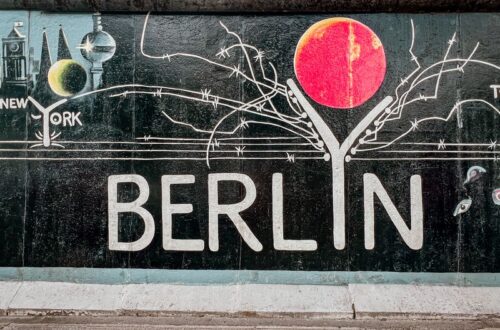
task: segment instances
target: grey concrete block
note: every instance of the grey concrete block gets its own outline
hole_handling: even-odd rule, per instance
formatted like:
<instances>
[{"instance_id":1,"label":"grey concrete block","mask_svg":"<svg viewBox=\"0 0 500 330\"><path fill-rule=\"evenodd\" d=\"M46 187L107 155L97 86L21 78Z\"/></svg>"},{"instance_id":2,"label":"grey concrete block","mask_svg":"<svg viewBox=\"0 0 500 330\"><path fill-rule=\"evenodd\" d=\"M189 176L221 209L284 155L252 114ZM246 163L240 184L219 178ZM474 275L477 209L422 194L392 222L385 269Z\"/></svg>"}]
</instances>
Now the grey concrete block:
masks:
<instances>
[{"instance_id":1,"label":"grey concrete block","mask_svg":"<svg viewBox=\"0 0 500 330\"><path fill-rule=\"evenodd\" d=\"M21 284L20 282L12 282L6 281L4 282L0 282L0 314L4 313L7 309L10 302L11 302L19 288Z\"/></svg>"},{"instance_id":2,"label":"grey concrete block","mask_svg":"<svg viewBox=\"0 0 500 330\"><path fill-rule=\"evenodd\" d=\"M297 285L233 285L211 286L194 286L159 284L134 284L125 286L123 301L123 310L160 311L177 311L220 312L228 313L249 311L253 312L274 313L324 313L339 317L352 317L352 309L348 291L346 286L319 286Z\"/></svg>"},{"instance_id":3,"label":"grey concrete block","mask_svg":"<svg viewBox=\"0 0 500 330\"><path fill-rule=\"evenodd\" d=\"M26 310L63 310L102 311L119 310L121 305L121 294L124 286L118 285L84 284L53 282L24 282L13 299L8 307L9 309Z\"/></svg>"},{"instance_id":4,"label":"grey concrete block","mask_svg":"<svg viewBox=\"0 0 500 330\"><path fill-rule=\"evenodd\" d=\"M381 314L423 315L465 316L483 314L500 314L500 287L472 287L413 285L396 285L353 284L348 286L354 303L357 317L374 316Z\"/></svg>"}]
</instances>

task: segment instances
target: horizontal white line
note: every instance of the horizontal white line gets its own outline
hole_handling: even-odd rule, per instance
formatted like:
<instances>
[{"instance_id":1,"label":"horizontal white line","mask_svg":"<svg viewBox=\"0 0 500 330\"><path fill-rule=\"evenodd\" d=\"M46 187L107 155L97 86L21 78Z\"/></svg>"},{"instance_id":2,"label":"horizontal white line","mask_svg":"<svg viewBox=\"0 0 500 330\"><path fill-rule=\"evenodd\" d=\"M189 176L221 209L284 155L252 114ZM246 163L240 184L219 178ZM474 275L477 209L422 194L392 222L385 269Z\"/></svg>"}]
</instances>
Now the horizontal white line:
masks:
<instances>
[{"instance_id":1,"label":"horizontal white line","mask_svg":"<svg viewBox=\"0 0 500 330\"><path fill-rule=\"evenodd\" d=\"M181 149L177 150L173 149L151 149L145 150L123 149L59 149L53 148L55 149L0 149L0 152L54 152L52 153L65 152L136 152L140 153L143 152L148 153L161 152L184 153L201 153L205 154L207 150L197 150ZM261 150L245 149L244 152L247 153L323 153L323 151L315 150L316 149L308 150ZM211 150L209 154L218 153L236 153L236 150Z\"/></svg>"},{"instance_id":2,"label":"horizontal white line","mask_svg":"<svg viewBox=\"0 0 500 330\"><path fill-rule=\"evenodd\" d=\"M417 158L419 157L407 158L402 157L400 158L357 158L353 157L349 160L358 161L398 161L402 160L417 161L431 160L444 161L452 161L479 160L497 160L497 158L493 157L466 157L462 158L430 157L425 157Z\"/></svg>"},{"instance_id":3,"label":"horizontal white line","mask_svg":"<svg viewBox=\"0 0 500 330\"><path fill-rule=\"evenodd\" d=\"M108 141L110 142L102 141L95 142L91 141L55 141L56 143L63 144L116 144L139 145L202 145L206 146L208 143L192 142L130 142ZM260 146L264 145L267 146L275 145L292 146L310 146L310 143L268 143L264 142L260 143L234 143L220 142L220 145L241 146L247 146L251 145ZM40 143L39 141L36 143Z\"/></svg>"},{"instance_id":4,"label":"horizontal white line","mask_svg":"<svg viewBox=\"0 0 500 330\"><path fill-rule=\"evenodd\" d=\"M218 138L216 139L220 141L229 140L290 140L303 139L300 137L228 137L224 138ZM158 140L163 141L161 140L170 141L204 141L208 143L209 139L203 138L175 138L155 137L151 137L147 136L149 137L140 137L135 139L138 140L142 140L146 141L153 140Z\"/></svg>"},{"instance_id":5,"label":"horizontal white line","mask_svg":"<svg viewBox=\"0 0 500 330\"><path fill-rule=\"evenodd\" d=\"M155 161L176 160L181 161L183 160L206 161L206 157L167 157L153 158L131 157L67 157L63 158L53 157L0 157L0 160L19 160L52 161L65 161L88 160L95 161L102 160L129 161L133 160L142 161ZM288 157L210 157L209 160L288 160ZM295 160L323 160L323 157L294 157Z\"/></svg>"},{"instance_id":6,"label":"horizontal white line","mask_svg":"<svg viewBox=\"0 0 500 330\"><path fill-rule=\"evenodd\" d=\"M449 143L445 142L444 145L448 147L449 146L492 146L492 143ZM391 144L394 145L423 145L436 146L441 145L444 143L423 142L402 142L398 143ZM389 143L391 142L386 142L374 141L372 142L366 141L362 144L384 145ZM500 146L500 144L495 144L495 146Z\"/></svg>"},{"instance_id":7,"label":"horizontal white line","mask_svg":"<svg viewBox=\"0 0 500 330\"><path fill-rule=\"evenodd\" d=\"M486 150L382 150L377 152L382 153L456 153L463 153L476 154L480 153L495 154L500 153L500 151Z\"/></svg>"},{"instance_id":8,"label":"horizontal white line","mask_svg":"<svg viewBox=\"0 0 500 330\"><path fill-rule=\"evenodd\" d=\"M54 141L54 143L63 144L87 144L104 145L108 144L113 145L121 145L119 144L128 145L201 145L206 146L207 142L203 143L199 142L130 142L108 141ZM236 143L220 142L219 145L228 146L311 146L311 143L288 143L284 142L280 143L268 143L264 142L260 143ZM0 141L0 144L41 144L41 141Z\"/></svg>"}]
</instances>

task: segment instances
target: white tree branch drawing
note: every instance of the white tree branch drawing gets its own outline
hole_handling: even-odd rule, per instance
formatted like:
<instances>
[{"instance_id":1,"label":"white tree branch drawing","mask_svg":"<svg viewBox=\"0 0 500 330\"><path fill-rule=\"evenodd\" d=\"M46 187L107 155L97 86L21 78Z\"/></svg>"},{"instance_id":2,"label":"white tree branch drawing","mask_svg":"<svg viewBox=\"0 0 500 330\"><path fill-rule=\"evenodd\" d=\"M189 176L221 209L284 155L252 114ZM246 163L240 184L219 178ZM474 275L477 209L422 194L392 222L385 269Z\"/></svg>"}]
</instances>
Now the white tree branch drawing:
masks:
<instances>
[{"instance_id":1,"label":"white tree branch drawing","mask_svg":"<svg viewBox=\"0 0 500 330\"><path fill-rule=\"evenodd\" d=\"M413 119L409 129L389 141L380 141L379 137L388 123L402 119L402 115L407 112L410 105L440 99L442 77L453 72L466 72L468 65L472 63L488 67L500 72L500 66L473 58L478 48L479 42L466 58L450 58L450 52L458 41L455 33L450 39L443 59L424 68L415 54L415 26L411 19L411 44L409 50L410 58L415 67L396 87L392 96L387 96L372 109L341 145L327 124L304 96L293 80L289 79L286 84L281 83L275 66L267 59L264 51L243 41L239 35L220 22L220 27L235 41L223 47L210 58L195 54L182 52L151 54L146 50L145 37L150 17L149 12L144 21L140 43L141 56L155 60L173 62L179 58L188 58L227 72L227 79L244 80L255 88L259 96L247 102L213 93L210 85L197 91L169 86L138 84L126 84L107 87L72 96L67 101L79 99L92 94L105 93L114 98L137 94L160 98L173 98L210 106L221 115L211 127L199 127L191 122L180 119L174 114L162 110L161 114L171 123L205 136L192 144L205 143L204 159L210 168L210 159L281 159L290 162L301 159L321 159L339 162L364 159L381 160L385 158L360 158L355 156L372 151L390 152L389 147L400 143L411 145L400 140L416 131L421 123L432 121L449 121L465 105L473 103L481 104L500 115L500 110L486 100L477 98L458 101L446 114ZM227 140L242 141L253 138L240 136L242 132L260 126L271 127L280 136L264 138L254 137L255 144L270 146L277 144L273 139L297 138L287 144L293 147L306 145L308 149L279 149L257 150L245 149L247 155L253 152L268 155L255 157L244 156L241 151L246 146L243 142L231 144L232 150L223 149L230 145ZM59 135L50 132L50 128L44 123L44 130L35 136L44 143L38 143L32 147L62 146L64 141L53 142ZM149 135L136 140L151 143L165 143L166 138L174 141L176 137L153 137ZM433 94L425 95L416 92L424 82L434 82ZM446 146L454 144L441 141L435 145L446 157ZM243 65L226 63L227 58L243 57ZM295 157L298 152L316 153L320 156ZM59 105L66 103L66 99L46 109L54 110ZM280 107L276 105L279 100L285 100L286 107ZM481 145L493 150L491 141ZM226 153L221 156L211 157L215 153ZM184 144L189 139L178 137ZM279 153L278 157L268 157L273 153ZM439 159L456 159L439 156ZM372 125L375 129L365 129Z\"/></svg>"}]
</instances>

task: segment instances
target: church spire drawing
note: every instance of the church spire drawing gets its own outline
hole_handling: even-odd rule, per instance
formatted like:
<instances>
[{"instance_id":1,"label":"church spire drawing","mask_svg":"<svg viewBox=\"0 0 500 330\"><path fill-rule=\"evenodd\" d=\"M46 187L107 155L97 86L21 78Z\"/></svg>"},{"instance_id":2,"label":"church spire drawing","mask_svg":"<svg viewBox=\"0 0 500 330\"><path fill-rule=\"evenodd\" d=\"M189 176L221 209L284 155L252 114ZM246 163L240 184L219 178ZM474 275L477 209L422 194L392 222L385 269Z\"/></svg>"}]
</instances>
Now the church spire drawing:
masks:
<instances>
[{"instance_id":1,"label":"church spire drawing","mask_svg":"<svg viewBox=\"0 0 500 330\"><path fill-rule=\"evenodd\" d=\"M65 34L62 25L60 25L59 32L58 44L58 48L57 61L64 59L72 59L71 53L70 52Z\"/></svg>"},{"instance_id":2,"label":"church spire drawing","mask_svg":"<svg viewBox=\"0 0 500 330\"><path fill-rule=\"evenodd\" d=\"M44 29L42 36L42 47L40 59L40 64L38 77L36 86L33 94L36 99L46 99L53 96L48 83L48 73L50 68L52 64L51 56L48 42L47 31Z\"/></svg>"}]
</instances>

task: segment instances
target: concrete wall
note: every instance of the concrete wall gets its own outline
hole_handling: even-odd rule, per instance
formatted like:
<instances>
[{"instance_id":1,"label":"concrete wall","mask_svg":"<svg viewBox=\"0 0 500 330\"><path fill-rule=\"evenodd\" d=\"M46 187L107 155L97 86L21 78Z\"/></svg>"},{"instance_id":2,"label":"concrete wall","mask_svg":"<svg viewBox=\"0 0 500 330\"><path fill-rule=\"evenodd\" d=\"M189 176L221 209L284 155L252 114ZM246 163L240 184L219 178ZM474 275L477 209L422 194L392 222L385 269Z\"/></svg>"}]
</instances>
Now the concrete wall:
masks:
<instances>
[{"instance_id":1,"label":"concrete wall","mask_svg":"<svg viewBox=\"0 0 500 330\"><path fill-rule=\"evenodd\" d=\"M0 184L0 279L8 281L79 282L96 285L157 285L275 285L289 285L287 293L306 286L331 285L347 290L346 306L352 303L346 285L379 284L498 286L500 282L500 181L498 171L500 100L498 45L499 17L498 13L358 13L354 3L349 13L318 13L326 4L288 15L250 12L265 9L254 4L247 12L219 14L217 5L201 8L205 13L64 13L67 4L48 4L54 12L31 10L1 11L2 63L0 110L0 171L4 174ZM439 3L418 5L426 11ZM119 3L110 2L109 8L120 10ZM386 10L406 10L386 4ZM490 10L490 2L477 10ZM461 10L473 8L465 1Z\"/></svg>"},{"instance_id":2,"label":"concrete wall","mask_svg":"<svg viewBox=\"0 0 500 330\"><path fill-rule=\"evenodd\" d=\"M493 0L466 0L458 2L451 0L437 0L433 1L427 0L411 1L383 0L350 0L331 1L325 0L307 1L299 0L281 1L249 0L218 0L208 1L204 0L180 1L144 0L135 1L113 0L48 0L44 1L30 0L17 1L13 0L4 0L0 5L0 9L15 10L37 10L71 12L92 12L99 11L104 12L108 11L119 12L145 12L149 11L164 12L186 12L215 13L225 12L248 13L299 13L352 12L455 12L473 11L478 12L498 11L499 3Z\"/></svg>"}]
</instances>

